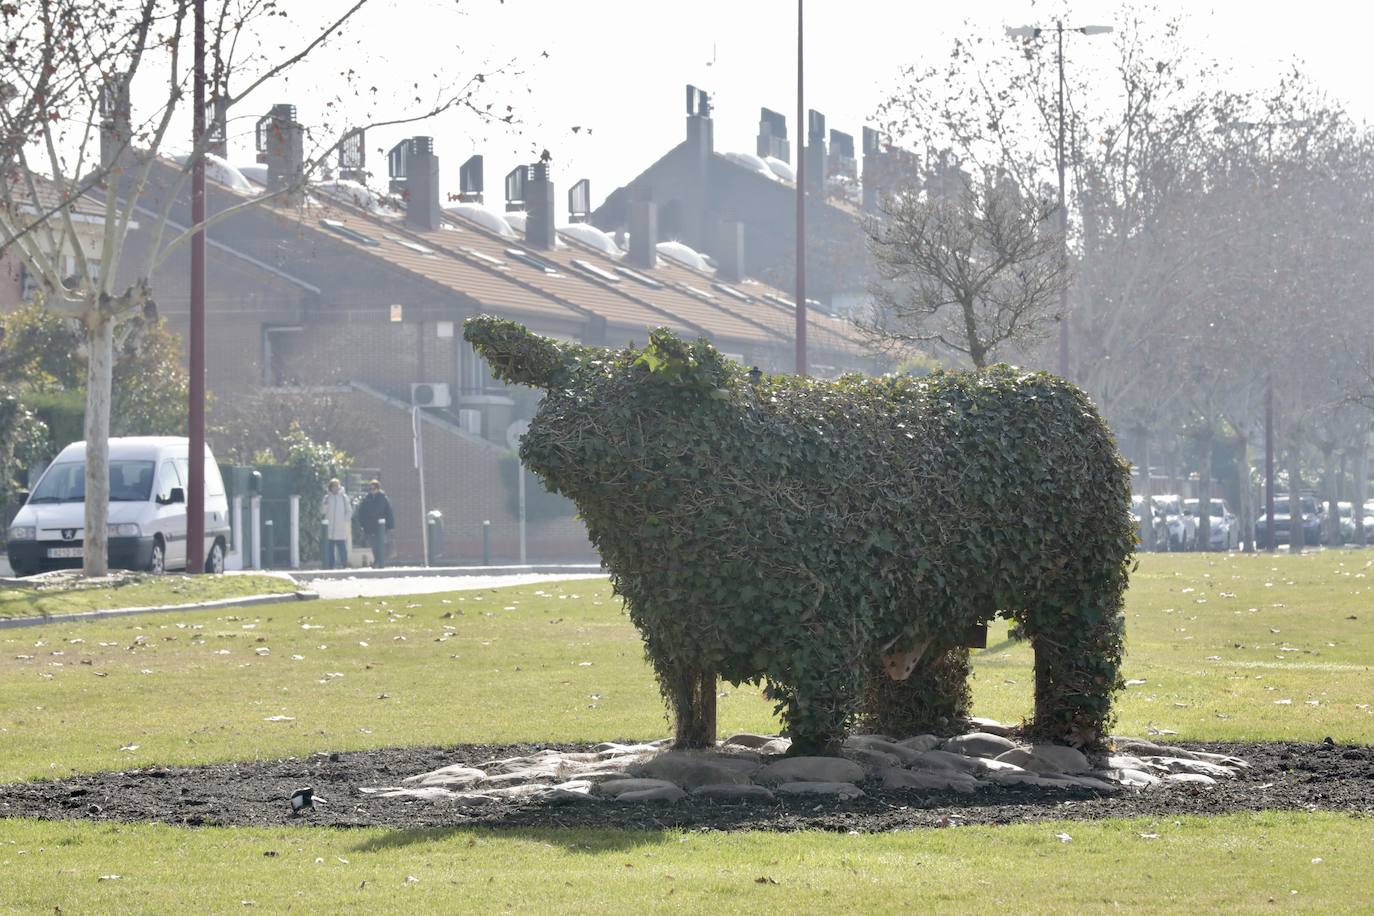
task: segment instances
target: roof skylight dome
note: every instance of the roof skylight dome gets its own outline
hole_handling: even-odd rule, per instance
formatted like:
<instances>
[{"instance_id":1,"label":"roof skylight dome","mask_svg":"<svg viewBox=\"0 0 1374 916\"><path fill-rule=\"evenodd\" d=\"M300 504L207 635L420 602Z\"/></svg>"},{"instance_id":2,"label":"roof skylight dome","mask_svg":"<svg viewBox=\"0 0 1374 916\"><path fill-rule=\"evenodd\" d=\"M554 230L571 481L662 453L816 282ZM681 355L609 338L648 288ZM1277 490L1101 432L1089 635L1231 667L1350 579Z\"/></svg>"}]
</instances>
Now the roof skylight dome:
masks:
<instances>
[{"instance_id":1,"label":"roof skylight dome","mask_svg":"<svg viewBox=\"0 0 1374 916\"><path fill-rule=\"evenodd\" d=\"M656 247L659 254L668 257L677 262L701 271L708 271L712 268L706 258L700 253L680 241L665 241L658 243Z\"/></svg>"},{"instance_id":2,"label":"roof skylight dome","mask_svg":"<svg viewBox=\"0 0 1374 916\"><path fill-rule=\"evenodd\" d=\"M571 223L559 228L560 232L583 244L596 249L612 257L618 257L623 253L610 235L589 223Z\"/></svg>"},{"instance_id":3,"label":"roof skylight dome","mask_svg":"<svg viewBox=\"0 0 1374 916\"><path fill-rule=\"evenodd\" d=\"M446 208L447 212L466 219L494 233L506 238L517 238L519 234L508 221L506 216L491 210L480 204L465 202Z\"/></svg>"}]
</instances>

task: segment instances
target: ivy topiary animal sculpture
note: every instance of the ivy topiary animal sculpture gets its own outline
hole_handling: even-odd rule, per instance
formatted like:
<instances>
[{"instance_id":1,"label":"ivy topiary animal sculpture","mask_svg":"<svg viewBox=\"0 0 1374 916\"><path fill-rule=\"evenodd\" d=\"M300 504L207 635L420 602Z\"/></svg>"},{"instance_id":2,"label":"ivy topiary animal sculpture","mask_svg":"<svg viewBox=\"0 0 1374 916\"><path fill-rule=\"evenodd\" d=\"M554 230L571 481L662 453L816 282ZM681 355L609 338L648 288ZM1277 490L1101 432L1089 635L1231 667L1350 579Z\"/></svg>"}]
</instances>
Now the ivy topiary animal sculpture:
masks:
<instances>
[{"instance_id":1,"label":"ivy topiary animal sculpture","mask_svg":"<svg viewBox=\"0 0 1374 916\"><path fill-rule=\"evenodd\" d=\"M465 336L502 380L543 388L547 393L521 444L521 457L552 489L574 500L638 630L675 719L678 746L707 746L715 739L716 680L762 683L782 715L796 753L832 750L854 717L884 653L894 678L911 671L913 657L961 646L968 630L1000 613L1019 622L1035 648L1034 736L1089 747L1099 746L1108 728L1122 653L1122 601L1133 544L1128 475L1106 427L1082 392L1059 378L1001 366L970 373L936 373L921 379L847 376L830 382L776 375L756 381L704 341L686 343L665 330L653 331L644 349L607 350L551 341L508 321L479 316L466 322Z\"/></svg>"}]
</instances>

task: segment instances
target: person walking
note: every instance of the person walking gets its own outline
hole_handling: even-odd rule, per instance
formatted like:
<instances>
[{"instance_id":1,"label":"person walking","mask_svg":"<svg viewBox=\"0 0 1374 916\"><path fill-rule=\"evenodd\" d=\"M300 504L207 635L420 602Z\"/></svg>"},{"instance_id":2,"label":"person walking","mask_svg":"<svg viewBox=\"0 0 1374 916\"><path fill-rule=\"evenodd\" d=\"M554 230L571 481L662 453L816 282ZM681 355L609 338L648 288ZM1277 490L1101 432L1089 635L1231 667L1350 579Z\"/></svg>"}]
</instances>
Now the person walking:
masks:
<instances>
[{"instance_id":1,"label":"person walking","mask_svg":"<svg viewBox=\"0 0 1374 916\"><path fill-rule=\"evenodd\" d=\"M347 541L352 514L352 506L338 479L333 477L328 484L328 490L322 504L322 519L326 529L325 569L347 568Z\"/></svg>"},{"instance_id":2,"label":"person walking","mask_svg":"<svg viewBox=\"0 0 1374 916\"><path fill-rule=\"evenodd\" d=\"M365 541L372 549L374 569L385 566L386 542L385 532L394 529L394 518L391 505L378 480L374 479L368 483L368 491L358 506L358 521L364 533Z\"/></svg>"}]
</instances>

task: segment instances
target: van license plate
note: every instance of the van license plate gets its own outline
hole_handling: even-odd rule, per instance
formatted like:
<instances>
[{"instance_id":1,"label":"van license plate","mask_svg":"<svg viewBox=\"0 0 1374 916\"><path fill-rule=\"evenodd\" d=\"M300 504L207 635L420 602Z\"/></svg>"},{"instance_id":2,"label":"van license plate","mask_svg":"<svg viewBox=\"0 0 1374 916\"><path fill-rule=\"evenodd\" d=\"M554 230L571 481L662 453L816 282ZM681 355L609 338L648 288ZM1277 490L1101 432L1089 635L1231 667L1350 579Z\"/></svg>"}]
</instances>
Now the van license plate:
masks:
<instances>
[{"instance_id":1,"label":"van license plate","mask_svg":"<svg viewBox=\"0 0 1374 916\"><path fill-rule=\"evenodd\" d=\"M84 557L84 552L83 547L61 547L57 548L49 548L47 552L48 558L80 558Z\"/></svg>"}]
</instances>

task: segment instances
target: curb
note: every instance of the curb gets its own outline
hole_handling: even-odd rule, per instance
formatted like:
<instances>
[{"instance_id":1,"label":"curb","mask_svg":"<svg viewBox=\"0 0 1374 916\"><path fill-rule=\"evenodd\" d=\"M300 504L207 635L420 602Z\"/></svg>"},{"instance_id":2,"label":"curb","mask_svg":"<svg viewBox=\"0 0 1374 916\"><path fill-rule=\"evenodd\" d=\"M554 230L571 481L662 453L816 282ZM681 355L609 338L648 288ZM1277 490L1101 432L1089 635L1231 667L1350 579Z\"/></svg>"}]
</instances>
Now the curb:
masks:
<instances>
[{"instance_id":1,"label":"curb","mask_svg":"<svg viewBox=\"0 0 1374 916\"><path fill-rule=\"evenodd\" d=\"M559 565L546 564L540 565L427 567L387 567L379 568L363 567L351 569L327 570L293 570L289 572L293 579L303 582L318 580L388 578L490 576L529 574L565 574L573 575L605 573L604 568L598 564L573 564Z\"/></svg>"},{"instance_id":2,"label":"curb","mask_svg":"<svg viewBox=\"0 0 1374 916\"><path fill-rule=\"evenodd\" d=\"M224 599L188 604L125 608L43 616L8 618L0 619L0 630L57 623L75 623L140 614L182 611L194 611L220 608L257 606L319 599L319 594L309 591L298 591L293 593L258 595Z\"/></svg>"}]
</instances>

